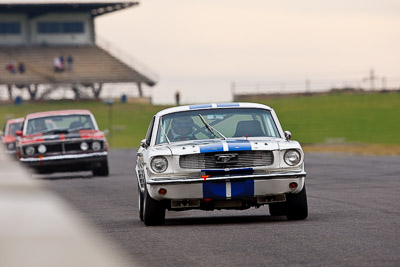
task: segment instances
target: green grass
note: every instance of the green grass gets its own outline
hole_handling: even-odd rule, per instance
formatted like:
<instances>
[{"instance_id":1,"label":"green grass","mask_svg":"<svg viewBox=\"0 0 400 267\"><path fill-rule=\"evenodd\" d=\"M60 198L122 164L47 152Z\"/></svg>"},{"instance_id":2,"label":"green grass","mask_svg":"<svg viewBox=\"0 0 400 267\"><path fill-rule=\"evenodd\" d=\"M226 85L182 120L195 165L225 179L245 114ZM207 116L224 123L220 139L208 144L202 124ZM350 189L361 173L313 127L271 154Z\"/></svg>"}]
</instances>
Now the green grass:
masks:
<instances>
[{"instance_id":1,"label":"green grass","mask_svg":"<svg viewBox=\"0 0 400 267\"><path fill-rule=\"evenodd\" d=\"M340 140L351 143L372 144L400 144L400 93L396 92L389 93L360 93L346 94L342 93L310 96L298 96L264 99L259 99L258 102L266 104L275 109L277 113L283 128L292 132L294 140L297 140L304 144L324 143L328 140ZM138 147L140 142L144 137L149 123L153 115L168 106L155 106L146 104L128 103L115 103L113 107L113 133L111 143L112 147L119 148ZM95 102L51 101L53 102L25 103L19 106L11 105L0 105L0 124L3 125L7 117L19 117L31 112L75 108L92 110L101 130L108 129L108 117L109 107L101 102Z\"/></svg>"},{"instance_id":2,"label":"green grass","mask_svg":"<svg viewBox=\"0 0 400 267\"><path fill-rule=\"evenodd\" d=\"M330 139L342 140L352 143L377 144L400 144L400 92L392 92L390 93L360 93L346 94L342 93L310 96L302 96L287 98L278 98L260 101L262 103L266 104L275 109L277 113L283 128L292 132L293 139L298 140L303 143L323 143Z\"/></svg>"}]
</instances>

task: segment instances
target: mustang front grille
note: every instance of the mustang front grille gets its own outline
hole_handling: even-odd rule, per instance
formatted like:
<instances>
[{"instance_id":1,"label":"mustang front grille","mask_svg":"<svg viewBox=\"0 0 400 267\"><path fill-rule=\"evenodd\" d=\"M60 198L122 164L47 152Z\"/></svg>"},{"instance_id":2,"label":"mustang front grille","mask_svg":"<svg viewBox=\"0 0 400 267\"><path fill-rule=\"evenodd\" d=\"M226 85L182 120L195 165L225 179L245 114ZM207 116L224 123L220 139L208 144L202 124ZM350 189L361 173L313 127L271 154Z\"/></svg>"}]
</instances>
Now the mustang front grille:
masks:
<instances>
[{"instance_id":1,"label":"mustang front grille","mask_svg":"<svg viewBox=\"0 0 400 267\"><path fill-rule=\"evenodd\" d=\"M209 153L186 155L181 156L179 160L180 167L186 169L214 169L237 168L255 167L264 166L268 166L273 164L274 159L272 151L238 151L234 152L225 152Z\"/></svg>"}]
</instances>

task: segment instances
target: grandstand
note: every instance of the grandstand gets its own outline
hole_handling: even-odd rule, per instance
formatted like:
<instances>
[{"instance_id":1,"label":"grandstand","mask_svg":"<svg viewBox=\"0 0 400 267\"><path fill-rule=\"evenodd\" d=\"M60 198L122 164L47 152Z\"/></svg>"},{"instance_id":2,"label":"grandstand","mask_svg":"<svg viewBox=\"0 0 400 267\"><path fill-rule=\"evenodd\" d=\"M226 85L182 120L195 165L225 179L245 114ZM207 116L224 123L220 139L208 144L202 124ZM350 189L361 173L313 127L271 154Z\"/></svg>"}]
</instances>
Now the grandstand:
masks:
<instances>
[{"instance_id":1,"label":"grandstand","mask_svg":"<svg viewBox=\"0 0 400 267\"><path fill-rule=\"evenodd\" d=\"M133 83L137 85L139 97L143 97L142 84L151 87L157 83L157 76L143 67L134 66L132 62L119 58L108 50L96 45L96 37L94 29L94 20L97 16L135 6L138 2L124 1L74 1L70 1L12 2L0 2L0 85L7 88L9 99L13 100L16 90L27 90L31 99L44 99L57 89L71 90L76 98L99 98L104 83ZM63 68L55 70L55 60L61 56L64 60ZM67 59L71 55L73 64L68 64ZM22 62L22 71L18 68Z\"/></svg>"}]
</instances>

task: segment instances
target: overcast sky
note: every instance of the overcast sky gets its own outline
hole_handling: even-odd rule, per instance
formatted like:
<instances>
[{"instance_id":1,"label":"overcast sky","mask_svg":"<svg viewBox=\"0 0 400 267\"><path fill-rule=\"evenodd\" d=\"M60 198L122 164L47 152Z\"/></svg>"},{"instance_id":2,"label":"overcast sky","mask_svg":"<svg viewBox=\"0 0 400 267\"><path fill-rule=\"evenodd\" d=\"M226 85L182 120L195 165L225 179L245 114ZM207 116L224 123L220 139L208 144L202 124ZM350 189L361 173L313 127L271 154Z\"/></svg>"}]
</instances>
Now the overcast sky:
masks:
<instances>
[{"instance_id":1,"label":"overcast sky","mask_svg":"<svg viewBox=\"0 0 400 267\"><path fill-rule=\"evenodd\" d=\"M281 0L142 0L139 6L101 16L95 20L97 33L129 53L160 75L159 84L151 90L155 103L173 103L175 91L180 90L183 102L188 103L231 100L231 83L269 85L277 90L302 89L309 78L311 88L321 86L329 81L332 86L343 86L346 81L361 81L367 75L372 67L379 78L385 77L387 85L400 87L400 0L337 0L333 1L313 0L292 1ZM381 80L376 80L376 87L381 86Z\"/></svg>"}]
</instances>

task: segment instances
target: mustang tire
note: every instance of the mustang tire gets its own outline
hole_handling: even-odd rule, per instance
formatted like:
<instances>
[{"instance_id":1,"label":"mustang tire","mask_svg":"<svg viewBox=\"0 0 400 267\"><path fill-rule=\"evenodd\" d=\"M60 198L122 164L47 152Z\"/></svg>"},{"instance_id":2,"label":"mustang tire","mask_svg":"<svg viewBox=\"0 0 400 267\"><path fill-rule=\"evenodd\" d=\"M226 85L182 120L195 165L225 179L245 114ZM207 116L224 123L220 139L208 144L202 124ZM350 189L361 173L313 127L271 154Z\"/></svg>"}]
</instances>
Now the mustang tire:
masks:
<instances>
[{"instance_id":1,"label":"mustang tire","mask_svg":"<svg viewBox=\"0 0 400 267\"><path fill-rule=\"evenodd\" d=\"M146 226L164 225L165 221L165 207L164 207L162 202L155 200L148 194L146 186L145 187L144 197L143 208L143 219Z\"/></svg>"},{"instance_id":2,"label":"mustang tire","mask_svg":"<svg viewBox=\"0 0 400 267\"><path fill-rule=\"evenodd\" d=\"M287 213L286 204L285 202L282 202L278 203L273 203L269 204L269 209L271 217L272 216L285 216Z\"/></svg>"},{"instance_id":3,"label":"mustang tire","mask_svg":"<svg viewBox=\"0 0 400 267\"><path fill-rule=\"evenodd\" d=\"M93 169L92 172L93 175L96 176L108 176L109 174L109 170L108 161L106 160L101 162L101 166Z\"/></svg>"},{"instance_id":4,"label":"mustang tire","mask_svg":"<svg viewBox=\"0 0 400 267\"><path fill-rule=\"evenodd\" d=\"M139 208L139 217L142 222L144 220L143 216L143 212L144 198L144 193L140 190L140 186L138 184L138 196L139 200L138 198Z\"/></svg>"},{"instance_id":5,"label":"mustang tire","mask_svg":"<svg viewBox=\"0 0 400 267\"><path fill-rule=\"evenodd\" d=\"M287 194L286 197L286 203L287 213L286 215L288 220L302 220L307 218L308 216L308 208L306 190L305 184L303 188L298 194Z\"/></svg>"}]
</instances>

